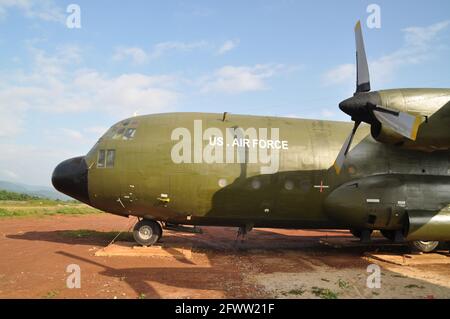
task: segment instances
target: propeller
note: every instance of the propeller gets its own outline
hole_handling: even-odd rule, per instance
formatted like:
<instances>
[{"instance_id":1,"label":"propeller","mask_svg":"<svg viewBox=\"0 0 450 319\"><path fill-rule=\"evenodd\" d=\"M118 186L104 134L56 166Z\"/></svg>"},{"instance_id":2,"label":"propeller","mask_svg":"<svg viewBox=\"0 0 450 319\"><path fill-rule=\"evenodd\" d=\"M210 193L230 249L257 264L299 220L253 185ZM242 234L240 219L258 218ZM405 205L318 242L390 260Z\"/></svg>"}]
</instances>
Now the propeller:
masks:
<instances>
[{"instance_id":1,"label":"propeller","mask_svg":"<svg viewBox=\"0 0 450 319\"><path fill-rule=\"evenodd\" d=\"M355 27L355 32L356 54L356 62L357 74L356 93L367 92L371 91L370 82L370 78L369 71L365 49L364 41L363 38L361 24L359 20Z\"/></svg>"},{"instance_id":2,"label":"propeller","mask_svg":"<svg viewBox=\"0 0 450 319\"><path fill-rule=\"evenodd\" d=\"M380 123L385 126L388 127L395 132L411 140L415 141L416 139L419 127L422 122L422 116L415 116L407 113L391 110L381 106L368 103L367 107L372 110L373 114Z\"/></svg>"},{"instance_id":3,"label":"propeller","mask_svg":"<svg viewBox=\"0 0 450 319\"><path fill-rule=\"evenodd\" d=\"M337 173L339 175L341 170L347 154L349 150L355 134L358 128L361 123L361 121L355 121L354 126L351 133L350 134L347 138L342 147L335 161L334 166Z\"/></svg>"},{"instance_id":4,"label":"propeller","mask_svg":"<svg viewBox=\"0 0 450 319\"><path fill-rule=\"evenodd\" d=\"M358 21L355 27L356 58L357 79L356 84L356 90L355 95L366 92L370 92L370 78L369 71L362 32L361 25L360 21ZM357 130L361 123L361 120L354 120L354 126L352 131L344 143L335 161L334 166L337 174L340 174L343 164L349 151L355 134Z\"/></svg>"},{"instance_id":5,"label":"propeller","mask_svg":"<svg viewBox=\"0 0 450 319\"><path fill-rule=\"evenodd\" d=\"M416 116L403 112L392 110L378 104L380 102L376 92L370 92L371 88L369 71L361 25L359 20L355 27L356 57L356 91L354 96L344 101L339 104L340 109L352 117L352 119L355 123L352 131L345 141L335 161L334 165L337 175L341 171L343 164L350 149L354 136L362 121L372 125L378 122L393 131L409 139L416 140L418 130L422 120L421 116Z\"/></svg>"}]
</instances>

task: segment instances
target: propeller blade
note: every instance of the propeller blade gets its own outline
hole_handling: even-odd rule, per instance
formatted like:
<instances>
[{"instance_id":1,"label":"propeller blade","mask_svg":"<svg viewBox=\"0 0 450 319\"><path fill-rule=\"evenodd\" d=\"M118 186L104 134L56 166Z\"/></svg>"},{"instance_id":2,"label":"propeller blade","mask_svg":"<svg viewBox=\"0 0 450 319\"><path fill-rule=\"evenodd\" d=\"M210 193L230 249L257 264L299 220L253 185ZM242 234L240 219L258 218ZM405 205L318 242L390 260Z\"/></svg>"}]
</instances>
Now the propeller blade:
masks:
<instances>
[{"instance_id":1,"label":"propeller blade","mask_svg":"<svg viewBox=\"0 0 450 319\"><path fill-rule=\"evenodd\" d=\"M392 130L401 135L411 140L415 141L417 137L418 129L422 122L422 117L412 115L407 113L394 111L378 106L377 105L373 112L378 121Z\"/></svg>"},{"instance_id":2,"label":"propeller blade","mask_svg":"<svg viewBox=\"0 0 450 319\"><path fill-rule=\"evenodd\" d=\"M342 147L335 161L334 166L335 169L337 174L339 175L341 170L347 154L350 148L355 134L361 122L359 121L355 121L355 123L351 133L350 134L347 138Z\"/></svg>"},{"instance_id":3,"label":"propeller blade","mask_svg":"<svg viewBox=\"0 0 450 319\"><path fill-rule=\"evenodd\" d=\"M360 21L358 21L355 27L356 52L357 81L356 93L364 92L368 92L371 90L370 83L370 78L368 65L366 55L365 48Z\"/></svg>"}]
</instances>

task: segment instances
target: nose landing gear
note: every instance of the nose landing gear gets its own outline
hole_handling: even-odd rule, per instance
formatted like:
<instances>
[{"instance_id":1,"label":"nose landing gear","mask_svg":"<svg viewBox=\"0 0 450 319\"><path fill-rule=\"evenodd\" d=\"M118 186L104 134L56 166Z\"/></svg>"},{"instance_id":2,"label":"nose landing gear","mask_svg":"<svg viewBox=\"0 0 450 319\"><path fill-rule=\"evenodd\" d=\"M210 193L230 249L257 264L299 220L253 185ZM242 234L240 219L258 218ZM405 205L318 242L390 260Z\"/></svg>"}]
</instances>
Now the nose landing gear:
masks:
<instances>
[{"instance_id":1,"label":"nose landing gear","mask_svg":"<svg viewBox=\"0 0 450 319\"><path fill-rule=\"evenodd\" d=\"M133 230L133 236L136 242L144 247L153 245L161 238L162 234L162 229L160 225L157 221L148 219L142 219L136 224Z\"/></svg>"}]
</instances>

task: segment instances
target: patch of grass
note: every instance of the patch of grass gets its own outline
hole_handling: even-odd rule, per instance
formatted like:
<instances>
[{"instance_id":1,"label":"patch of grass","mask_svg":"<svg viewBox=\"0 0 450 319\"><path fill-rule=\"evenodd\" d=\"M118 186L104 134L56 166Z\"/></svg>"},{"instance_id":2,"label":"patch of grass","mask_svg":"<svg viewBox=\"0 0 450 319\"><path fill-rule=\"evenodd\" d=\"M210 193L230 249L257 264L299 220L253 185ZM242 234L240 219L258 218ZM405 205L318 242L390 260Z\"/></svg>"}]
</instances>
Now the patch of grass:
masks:
<instances>
[{"instance_id":1,"label":"patch of grass","mask_svg":"<svg viewBox=\"0 0 450 319\"><path fill-rule=\"evenodd\" d=\"M64 231L62 235L69 238L97 238L107 240L111 240L115 238L119 233L118 231L104 232L97 231L93 230L82 229L78 230L74 230ZM126 232L125 232L120 234L120 236L115 240L133 241L133 238L132 233Z\"/></svg>"},{"instance_id":2,"label":"patch of grass","mask_svg":"<svg viewBox=\"0 0 450 319\"><path fill-rule=\"evenodd\" d=\"M57 204L53 205L47 204L41 203L43 204L35 203L30 204L27 202L0 202L0 218L29 217L41 217L59 215L78 215L95 214L101 212L98 210L83 204Z\"/></svg>"},{"instance_id":3,"label":"patch of grass","mask_svg":"<svg viewBox=\"0 0 450 319\"><path fill-rule=\"evenodd\" d=\"M406 285L405 288L409 289L413 288L422 289L426 288L424 286L420 286L415 284L408 284L410 285Z\"/></svg>"},{"instance_id":4,"label":"patch of grass","mask_svg":"<svg viewBox=\"0 0 450 319\"><path fill-rule=\"evenodd\" d=\"M53 290L51 291L50 291L43 297L46 299L52 299L56 297L59 293L59 291Z\"/></svg>"},{"instance_id":5,"label":"patch of grass","mask_svg":"<svg viewBox=\"0 0 450 319\"><path fill-rule=\"evenodd\" d=\"M300 288L298 289L293 289L288 292L288 294L295 295L304 295L302 294L306 291L304 289Z\"/></svg>"},{"instance_id":6,"label":"patch of grass","mask_svg":"<svg viewBox=\"0 0 450 319\"><path fill-rule=\"evenodd\" d=\"M142 294L139 294L138 299L146 299L146 295L144 293L140 293Z\"/></svg>"},{"instance_id":7,"label":"patch of grass","mask_svg":"<svg viewBox=\"0 0 450 319\"><path fill-rule=\"evenodd\" d=\"M322 299L337 299L338 297L338 295L329 289L316 287L312 287L312 293L316 296Z\"/></svg>"},{"instance_id":8,"label":"patch of grass","mask_svg":"<svg viewBox=\"0 0 450 319\"><path fill-rule=\"evenodd\" d=\"M54 211L50 211L44 212L44 215L82 215L98 213L100 212L96 209L84 207L80 208L76 207L70 207L64 208L66 207L62 208L61 208Z\"/></svg>"},{"instance_id":9,"label":"patch of grass","mask_svg":"<svg viewBox=\"0 0 450 319\"><path fill-rule=\"evenodd\" d=\"M350 287L350 285L347 281L340 279L339 279L337 283L340 289L346 289Z\"/></svg>"},{"instance_id":10,"label":"patch of grass","mask_svg":"<svg viewBox=\"0 0 450 319\"><path fill-rule=\"evenodd\" d=\"M11 212L4 209L0 208L0 217L15 217L15 212Z\"/></svg>"}]
</instances>

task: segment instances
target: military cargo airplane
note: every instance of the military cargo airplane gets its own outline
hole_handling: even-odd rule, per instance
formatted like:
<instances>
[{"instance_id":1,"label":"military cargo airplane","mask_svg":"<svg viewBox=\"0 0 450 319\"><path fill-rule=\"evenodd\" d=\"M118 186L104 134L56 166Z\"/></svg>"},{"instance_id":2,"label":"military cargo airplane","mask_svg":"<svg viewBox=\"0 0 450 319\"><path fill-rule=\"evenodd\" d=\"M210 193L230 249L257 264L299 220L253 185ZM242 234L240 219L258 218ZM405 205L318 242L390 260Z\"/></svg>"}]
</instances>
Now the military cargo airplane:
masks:
<instances>
[{"instance_id":1,"label":"military cargo airplane","mask_svg":"<svg viewBox=\"0 0 450 319\"><path fill-rule=\"evenodd\" d=\"M53 172L52 183L57 190L96 208L117 215L139 217L133 232L136 243L146 246L156 243L162 235L162 226L177 225L200 226L205 225L238 227L242 234L256 227L302 229L348 229L363 241L369 241L373 230L378 230L389 240L408 243L425 253L434 250L440 242L450 242L450 89L398 89L371 91L369 72L360 22L355 26L357 85L354 96L340 103L339 108L351 117L354 123L289 118L203 113L173 113L138 116L123 120L111 127L85 156L69 159L59 164Z\"/></svg>"}]
</instances>

